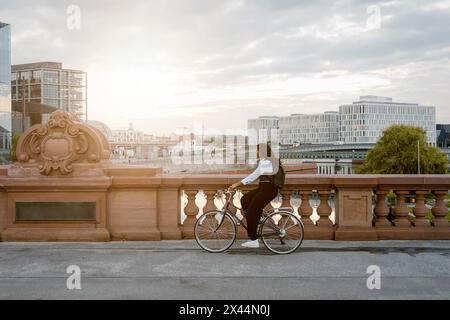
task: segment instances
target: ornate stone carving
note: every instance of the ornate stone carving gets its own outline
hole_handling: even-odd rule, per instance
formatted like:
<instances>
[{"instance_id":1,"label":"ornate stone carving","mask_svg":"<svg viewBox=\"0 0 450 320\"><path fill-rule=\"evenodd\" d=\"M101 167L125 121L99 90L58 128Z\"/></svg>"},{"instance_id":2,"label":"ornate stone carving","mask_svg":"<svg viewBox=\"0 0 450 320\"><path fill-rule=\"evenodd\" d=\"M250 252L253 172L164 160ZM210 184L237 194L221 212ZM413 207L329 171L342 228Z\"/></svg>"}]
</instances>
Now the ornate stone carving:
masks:
<instances>
[{"instance_id":1,"label":"ornate stone carving","mask_svg":"<svg viewBox=\"0 0 450 320\"><path fill-rule=\"evenodd\" d=\"M67 175L73 171L73 163L97 163L109 159L110 149L107 139L99 130L91 126L82 123L73 115L67 112L58 110L53 112L47 124L40 124L32 126L22 134L17 144L16 153L18 161L23 164L38 164L40 173L46 175L58 174Z\"/></svg>"}]
</instances>

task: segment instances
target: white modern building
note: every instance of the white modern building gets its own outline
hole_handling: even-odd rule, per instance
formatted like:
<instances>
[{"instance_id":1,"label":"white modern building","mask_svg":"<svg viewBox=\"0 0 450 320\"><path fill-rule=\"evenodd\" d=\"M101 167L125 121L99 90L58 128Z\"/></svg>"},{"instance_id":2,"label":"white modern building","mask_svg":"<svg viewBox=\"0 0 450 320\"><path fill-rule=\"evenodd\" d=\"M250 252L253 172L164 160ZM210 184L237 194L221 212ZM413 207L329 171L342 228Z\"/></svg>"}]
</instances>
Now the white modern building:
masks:
<instances>
[{"instance_id":1,"label":"white modern building","mask_svg":"<svg viewBox=\"0 0 450 320\"><path fill-rule=\"evenodd\" d=\"M279 116L261 116L257 118L248 119L247 124L248 132L250 141L253 141L256 137L260 143L261 142L272 140L272 139L279 140L278 132L279 126ZM276 130L274 136L272 136L272 130Z\"/></svg>"},{"instance_id":2,"label":"white modern building","mask_svg":"<svg viewBox=\"0 0 450 320\"><path fill-rule=\"evenodd\" d=\"M393 125L409 125L423 128L427 133L427 141L432 145L436 145L436 111L434 106L428 106L411 103L394 102L392 98L375 96L361 96L359 100L347 105L343 105L339 107L340 121L340 141L347 143L376 143L382 135L383 130Z\"/></svg>"},{"instance_id":3,"label":"white modern building","mask_svg":"<svg viewBox=\"0 0 450 320\"><path fill-rule=\"evenodd\" d=\"M319 114L293 114L289 116L279 118L280 140L281 144L322 144L331 143L339 141L339 112L331 111Z\"/></svg>"},{"instance_id":4,"label":"white modern building","mask_svg":"<svg viewBox=\"0 0 450 320\"><path fill-rule=\"evenodd\" d=\"M258 131L262 129L265 130L278 129L279 125L279 117L275 116L260 116L260 117L252 119L248 119L248 128L250 129L254 129Z\"/></svg>"}]
</instances>

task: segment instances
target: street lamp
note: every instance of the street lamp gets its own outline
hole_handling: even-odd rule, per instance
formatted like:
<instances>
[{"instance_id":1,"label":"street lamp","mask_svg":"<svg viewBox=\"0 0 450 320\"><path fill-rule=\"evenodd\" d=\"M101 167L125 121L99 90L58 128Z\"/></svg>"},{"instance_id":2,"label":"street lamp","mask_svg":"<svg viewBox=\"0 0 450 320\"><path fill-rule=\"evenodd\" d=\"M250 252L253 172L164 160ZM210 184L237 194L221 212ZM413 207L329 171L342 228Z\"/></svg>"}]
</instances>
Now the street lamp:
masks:
<instances>
[{"instance_id":1,"label":"street lamp","mask_svg":"<svg viewBox=\"0 0 450 320\"><path fill-rule=\"evenodd\" d=\"M22 93L22 133L25 132L25 127L26 109L25 92L25 77L23 76L21 77Z\"/></svg>"},{"instance_id":2,"label":"street lamp","mask_svg":"<svg viewBox=\"0 0 450 320\"><path fill-rule=\"evenodd\" d=\"M417 143L417 154L418 162L417 160L418 164L418 172L419 176L421 174L420 161L420 140L418 140Z\"/></svg>"}]
</instances>

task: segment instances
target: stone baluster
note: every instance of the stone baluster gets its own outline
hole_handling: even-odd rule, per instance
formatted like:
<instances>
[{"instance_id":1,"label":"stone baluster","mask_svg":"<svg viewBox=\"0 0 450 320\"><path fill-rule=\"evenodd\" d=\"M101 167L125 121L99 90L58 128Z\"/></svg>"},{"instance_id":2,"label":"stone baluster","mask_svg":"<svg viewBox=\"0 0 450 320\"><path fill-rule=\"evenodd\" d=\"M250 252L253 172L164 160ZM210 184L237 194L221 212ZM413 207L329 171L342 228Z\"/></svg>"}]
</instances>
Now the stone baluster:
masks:
<instances>
[{"instance_id":1,"label":"stone baluster","mask_svg":"<svg viewBox=\"0 0 450 320\"><path fill-rule=\"evenodd\" d=\"M186 216L186 218L183 223L183 236L189 238L193 237L194 232L194 228L196 221L196 217L199 211L199 210L195 202L198 191L196 190L185 190L187 197L188 202L184 209L184 212Z\"/></svg>"},{"instance_id":2,"label":"stone baluster","mask_svg":"<svg viewBox=\"0 0 450 320\"><path fill-rule=\"evenodd\" d=\"M292 191L290 190L283 190L279 193L281 193L282 199L281 207L287 208L291 208L292 209L290 202L291 198L291 195ZM283 216L278 223L279 226L285 226L287 222L286 220L290 219L286 216Z\"/></svg>"},{"instance_id":3,"label":"stone baluster","mask_svg":"<svg viewBox=\"0 0 450 320\"><path fill-rule=\"evenodd\" d=\"M447 190L436 190L438 191L434 191L434 192L436 199L436 203L434 207L432 208L432 212L434 216L434 226L437 227L447 227L449 226L449 222L446 217L448 214L448 208L446 207L444 199L448 192Z\"/></svg>"},{"instance_id":4,"label":"stone baluster","mask_svg":"<svg viewBox=\"0 0 450 320\"><path fill-rule=\"evenodd\" d=\"M385 190L378 190L376 191L377 197L377 201L375 209L376 221L375 223L377 227L388 227L392 226L392 224L387 218L389 214L390 211L388 206L386 202L386 197L389 192Z\"/></svg>"},{"instance_id":5,"label":"stone baluster","mask_svg":"<svg viewBox=\"0 0 450 320\"><path fill-rule=\"evenodd\" d=\"M313 213L313 209L310 205L309 200L311 192L310 190L300 190L299 192L301 199L301 204L298 210L301 218L305 226L310 226L314 225L310 217Z\"/></svg>"},{"instance_id":6,"label":"stone baluster","mask_svg":"<svg viewBox=\"0 0 450 320\"><path fill-rule=\"evenodd\" d=\"M206 189L204 191L206 203L203 209L203 211L204 213L210 211L215 210L217 209L215 204L214 202L217 191L214 189Z\"/></svg>"},{"instance_id":7,"label":"stone baluster","mask_svg":"<svg viewBox=\"0 0 450 320\"><path fill-rule=\"evenodd\" d=\"M394 210L395 217L394 222L395 226L398 227L410 227L411 223L408 217L409 212L408 208L406 204L406 196L410 193L407 191L396 191L397 199L397 204Z\"/></svg>"},{"instance_id":8,"label":"stone baluster","mask_svg":"<svg viewBox=\"0 0 450 320\"><path fill-rule=\"evenodd\" d=\"M281 191L282 197L282 202L281 207L292 208L291 203L290 204L292 192L291 190L283 190Z\"/></svg>"},{"instance_id":9,"label":"stone baluster","mask_svg":"<svg viewBox=\"0 0 450 320\"><path fill-rule=\"evenodd\" d=\"M416 227L426 227L430 226L430 222L426 219L427 209L425 205L425 195L429 192L425 191L416 191L416 204L414 209L414 213L415 217L414 223Z\"/></svg>"},{"instance_id":10,"label":"stone baluster","mask_svg":"<svg viewBox=\"0 0 450 320\"><path fill-rule=\"evenodd\" d=\"M318 221L317 220L317 225L322 227L333 226L333 224L329 217L332 212L332 208L329 206L328 201L330 193L330 191L319 191L320 204L318 208L317 209L317 213L320 217Z\"/></svg>"}]
</instances>

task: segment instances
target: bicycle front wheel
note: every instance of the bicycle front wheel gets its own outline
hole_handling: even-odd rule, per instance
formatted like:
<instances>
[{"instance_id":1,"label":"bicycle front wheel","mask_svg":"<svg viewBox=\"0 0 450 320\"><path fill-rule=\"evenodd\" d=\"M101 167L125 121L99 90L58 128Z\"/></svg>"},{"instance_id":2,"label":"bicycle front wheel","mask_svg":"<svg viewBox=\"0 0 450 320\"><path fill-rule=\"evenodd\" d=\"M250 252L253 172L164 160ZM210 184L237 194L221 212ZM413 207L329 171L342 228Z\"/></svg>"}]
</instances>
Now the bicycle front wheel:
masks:
<instances>
[{"instance_id":1,"label":"bicycle front wheel","mask_svg":"<svg viewBox=\"0 0 450 320\"><path fill-rule=\"evenodd\" d=\"M304 230L303 223L294 215L288 212L274 212L267 217L262 223L260 234L264 245L272 252L278 254L288 254L294 252L302 243L304 236Z\"/></svg>"},{"instance_id":2,"label":"bicycle front wheel","mask_svg":"<svg viewBox=\"0 0 450 320\"><path fill-rule=\"evenodd\" d=\"M226 250L233 245L237 235L237 228L234 219L229 213L218 210L213 210L207 212L200 216L196 222L194 230L195 238L200 247L209 252L218 253Z\"/></svg>"}]
</instances>

